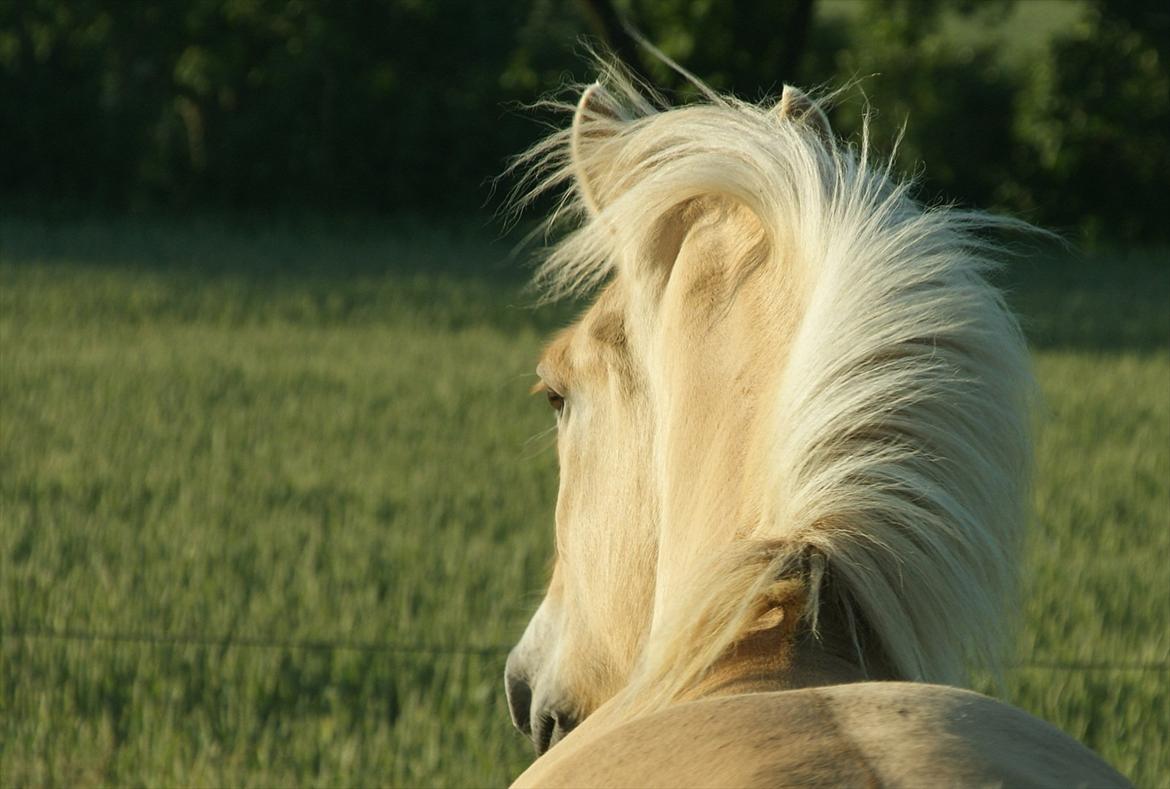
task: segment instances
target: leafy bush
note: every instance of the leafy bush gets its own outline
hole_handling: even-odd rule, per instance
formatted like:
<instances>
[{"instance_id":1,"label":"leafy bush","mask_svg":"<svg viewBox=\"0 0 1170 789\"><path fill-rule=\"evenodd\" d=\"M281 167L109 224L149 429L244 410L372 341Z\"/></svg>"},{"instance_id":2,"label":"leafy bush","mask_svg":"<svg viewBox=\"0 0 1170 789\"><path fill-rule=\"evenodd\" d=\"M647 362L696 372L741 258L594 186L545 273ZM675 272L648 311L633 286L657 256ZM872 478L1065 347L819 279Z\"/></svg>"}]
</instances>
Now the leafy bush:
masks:
<instances>
[{"instance_id":1,"label":"leafy bush","mask_svg":"<svg viewBox=\"0 0 1170 789\"><path fill-rule=\"evenodd\" d=\"M490 201L489 180L544 130L516 108L571 80L590 76L578 42L588 33L607 35L642 71L686 99L686 82L642 53L613 23L620 11L669 55L716 87L754 100L778 92L782 82L817 85L857 84L877 109L874 140L891 141L907 123L899 157L904 170L921 173L926 197L1002 208L1091 238L1148 239L1167 238L1165 176L1170 170L1170 78L1167 73L1169 16L1152 2L1068 4L1076 23L1021 62L1009 62L996 38L971 34L992 26L1008 27L1020 5L1012 1L906 0L845 9L805 0L750 4L653 0L597 1L537 0L500 4L464 0L339 3L322 0L163 0L123 4L105 0L26 0L0 10L0 200L78 201L91 206L298 206L384 210L467 210ZM863 104L846 98L834 113L839 131L856 134Z\"/></svg>"}]
</instances>

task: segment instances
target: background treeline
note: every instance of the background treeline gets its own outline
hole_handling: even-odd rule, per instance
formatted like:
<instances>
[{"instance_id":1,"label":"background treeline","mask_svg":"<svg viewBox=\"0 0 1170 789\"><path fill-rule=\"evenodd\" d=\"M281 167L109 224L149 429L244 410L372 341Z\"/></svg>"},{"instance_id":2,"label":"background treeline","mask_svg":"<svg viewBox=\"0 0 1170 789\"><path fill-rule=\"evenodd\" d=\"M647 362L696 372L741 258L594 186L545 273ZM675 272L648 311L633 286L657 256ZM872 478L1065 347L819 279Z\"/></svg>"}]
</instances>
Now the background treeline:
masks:
<instances>
[{"instance_id":1,"label":"background treeline","mask_svg":"<svg viewBox=\"0 0 1170 789\"><path fill-rule=\"evenodd\" d=\"M719 89L754 99L777 94L783 82L834 87L851 84L832 113L839 131L856 136L866 99L876 108L874 139L888 148L904 122L908 125L899 155L902 170L920 175L924 196L1011 211L1082 238L1123 241L1167 239L1170 226L1170 15L1163 0L983 0L893 0L863 4L830 0L772 0L752 3L711 0L517 0L508 3L477 0L153 0L24 0L0 3L0 197L8 206L71 203L115 209L144 206L268 209L288 206L385 211L463 211L492 204L490 179L546 129L521 105L593 72L581 53L583 36L605 43L678 99L689 93L683 81L644 54L622 28L624 18L669 55Z\"/></svg>"}]
</instances>

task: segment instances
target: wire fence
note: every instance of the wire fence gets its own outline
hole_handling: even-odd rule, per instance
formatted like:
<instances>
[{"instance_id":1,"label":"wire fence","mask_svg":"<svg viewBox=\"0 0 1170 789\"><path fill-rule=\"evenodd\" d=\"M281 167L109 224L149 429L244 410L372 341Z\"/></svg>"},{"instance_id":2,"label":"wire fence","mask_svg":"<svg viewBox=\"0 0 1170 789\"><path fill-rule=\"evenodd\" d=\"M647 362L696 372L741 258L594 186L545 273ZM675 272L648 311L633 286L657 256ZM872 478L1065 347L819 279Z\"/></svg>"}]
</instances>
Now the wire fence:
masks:
<instances>
[{"instance_id":1,"label":"wire fence","mask_svg":"<svg viewBox=\"0 0 1170 789\"><path fill-rule=\"evenodd\" d=\"M165 633L110 631L101 632L75 629L15 628L0 630L0 639L11 638L63 642L108 643L123 643L150 646L193 646L250 649L279 649L305 651L347 651L396 655L503 657L510 650L511 646L499 644L450 644L391 641L368 641L348 639L284 639L264 636L216 635L189 633ZM1007 664L1009 670L1041 670L1083 672L1170 672L1170 661L1135 661L1120 663L1097 661L1071 661L1039 659Z\"/></svg>"},{"instance_id":2,"label":"wire fence","mask_svg":"<svg viewBox=\"0 0 1170 789\"><path fill-rule=\"evenodd\" d=\"M410 643L394 641L367 641L348 639L286 639L264 636L217 635L186 633L165 633L110 631L101 632L72 629L38 629L19 628L0 631L0 637L56 641L127 643L158 646L194 646L253 649L280 649L310 651L343 651L394 654L489 656L503 656L511 647L495 644L480 645L464 644Z\"/></svg>"}]
</instances>

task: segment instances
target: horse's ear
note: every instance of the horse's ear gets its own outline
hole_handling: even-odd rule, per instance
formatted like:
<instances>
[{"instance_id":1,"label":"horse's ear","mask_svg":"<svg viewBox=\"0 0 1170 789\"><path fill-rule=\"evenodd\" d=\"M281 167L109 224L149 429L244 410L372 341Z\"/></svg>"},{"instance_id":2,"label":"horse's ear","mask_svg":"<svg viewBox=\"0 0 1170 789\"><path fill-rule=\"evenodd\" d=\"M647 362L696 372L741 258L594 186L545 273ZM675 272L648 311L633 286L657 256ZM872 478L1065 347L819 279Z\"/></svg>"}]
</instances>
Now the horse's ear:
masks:
<instances>
[{"instance_id":1,"label":"horse's ear","mask_svg":"<svg viewBox=\"0 0 1170 789\"><path fill-rule=\"evenodd\" d=\"M570 142L570 155L578 189L587 208L594 215L601 211L607 191L606 184L611 178L612 147L605 144L617 134L619 125L626 120L620 106L600 83L594 83L585 89L577 105L572 122Z\"/></svg>"},{"instance_id":2,"label":"horse's ear","mask_svg":"<svg viewBox=\"0 0 1170 789\"><path fill-rule=\"evenodd\" d=\"M780 99L773 110L781 118L805 124L811 128L825 140L832 140L832 130L827 116L819 104L801 90L790 85L785 85Z\"/></svg>"}]
</instances>

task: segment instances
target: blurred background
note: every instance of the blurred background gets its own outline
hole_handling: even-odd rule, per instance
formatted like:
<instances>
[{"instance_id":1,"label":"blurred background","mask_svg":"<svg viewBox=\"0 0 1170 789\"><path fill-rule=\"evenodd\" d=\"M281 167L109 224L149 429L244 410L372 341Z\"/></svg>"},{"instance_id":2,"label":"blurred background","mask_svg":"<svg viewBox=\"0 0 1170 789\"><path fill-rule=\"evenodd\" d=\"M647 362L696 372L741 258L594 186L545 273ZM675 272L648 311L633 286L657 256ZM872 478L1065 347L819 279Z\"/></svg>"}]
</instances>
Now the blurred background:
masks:
<instances>
[{"instance_id":1,"label":"blurred background","mask_svg":"<svg viewBox=\"0 0 1170 789\"><path fill-rule=\"evenodd\" d=\"M833 118L844 136L856 134L865 94L877 112L875 138L887 142L906 123L899 163L921 174L931 196L1009 211L1077 236L1131 240L1166 239L1169 208L1165 179L1170 170L1170 77L1167 70L1170 22L1159 0L899 0L877 3L836 0L783 0L755 3L700 0L578 0L326 2L322 0L189 0L119 3L97 0L25 0L0 10L0 151L0 190L7 201L71 201L106 207L314 208L443 212L477 210L489 202L489 180L544 130L522 106L572 81L590 81L593 70L580 43L587 37L608 46L667 91L686 87L676 74L644 55L618 21L626 19L663 51L717 88L752 100L777 95L784 82L807 86L854 85Z\"/></svg>"},{"instance_id":2,"label":"blurred background","mask_svg":"<svg viewBox=\"0 0 1170 789\"><path fill-rule=\"evenodd\" d=\"M516 776L532 756L509 724L501 684L504 657L542 594L549 567L556 471L548 406L525 397L540 344L582 305L534 306L516 236L495 216L512 182L495 180L514 156L566 119L526 106L595 75L585 47L610 48L677 102L695 91L637 46L623 22L717 89L749 99L775 98L784 83L844 90L830 115L839 134L855 142L868 107L875 149L888 152L904 126L896 170L917 177L920 198L1008 212L1063 234L1073 245L1014 258L998 279L1028 332L1042 392L1033 521L1019 634L1005 686L980 686L1062 727L1145 786L1170 785L1170 570L1170 133L1170 15L1163 2L1084 0L771 0L579 0L327 2L323 0L25 0L0 4L0 785L499 785Z\"/></svg>"}]
</instances>

